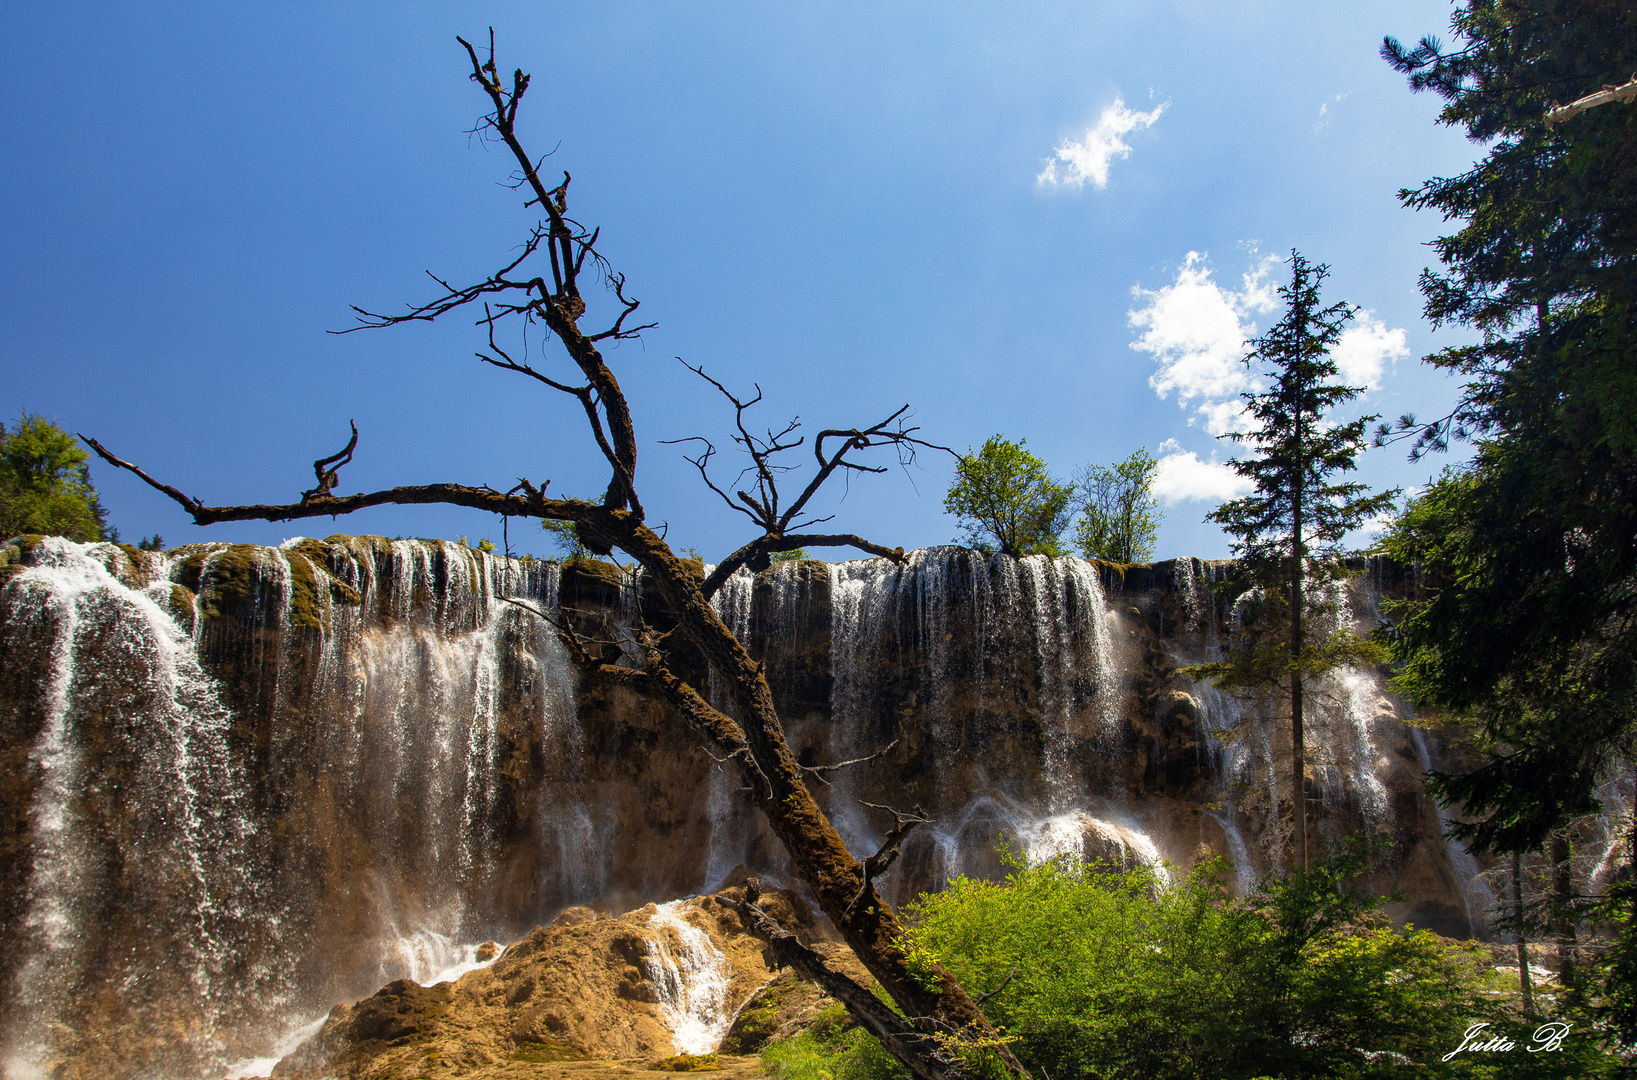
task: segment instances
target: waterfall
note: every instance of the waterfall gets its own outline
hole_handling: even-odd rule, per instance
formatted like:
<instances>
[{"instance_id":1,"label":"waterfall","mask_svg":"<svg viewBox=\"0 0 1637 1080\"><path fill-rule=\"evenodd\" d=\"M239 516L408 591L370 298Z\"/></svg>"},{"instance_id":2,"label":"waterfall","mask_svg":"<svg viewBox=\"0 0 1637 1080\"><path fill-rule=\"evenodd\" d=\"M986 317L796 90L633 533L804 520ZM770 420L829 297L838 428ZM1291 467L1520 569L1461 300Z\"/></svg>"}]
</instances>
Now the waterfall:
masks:
<instances>
[{"instance_id":1,"label":"waterfall","mask_svg":"<svg viewBox=\"0 0 1637 1080\"><path fill-rule=\"evenodd\" d=\"M194 1032L149 1065L188 1074L208 1061L252 1057L292 1024L398 977L426 979L461 966L474 942L533 926L563 904L603 896L607 825L595 822L581 791L582 748L565 651L540 618L494 599L507 588L547 611L556 607L557 565L512 563L444 542L345 538L329 544L297 538L276 549L209 543L160 556L48 539L33 545L27 565L7 581L4 635L8 668L40 672L36 690L8 695L7 730L28 740L21 810L31 838L20 919L6 934L12 953L4 995L8 1068L26 1075L83 1017L132 1015L147 1027ZM554 798L517 786L525 761L567 780Z\"/></svg>"},{"instance_id":2,"label":"waterfall","mask_svg":"<svg viewBox=\"0 0 1637 1080\"><path fill-rule=\"evenodd\" d=\"M12 602L6 632L8 666L41 672L43 719L26 759L34 790L27 816L34 851L26 882L11 986L5 992L7 1023L0 1050L10 1070L24 1077L37 1072L48 1052L48 1030L75 1006L136 1006L169 995L185 1004L184 1018L209 1030L233 1012L240 995L269 990L264 973L244 970L233 951L243 924L259 907L247 848L255 829L244 807L242 778L226 743L231 719L220 702L218 684L200 669L190 637L148 592L131 588L113 575L104 560L120 553L49 538L39 542L34 563L8 584ZM96 954L94 923L131 919L131 912L102 910L98 893L113 891L135 898L154 913L141 944L124 957L108 960Z\"/></svg>"},{"instance_id":3,"label":"waterfall","mask_svg":"<svg viewBox=\"0 0 1637 1080\"><path fill-rule=\"evenodd\" d=\"M1085 809L1096 803L1103 816L1130 816L1118 794L1097 783L1093 748L1111 749L1118 737L1123 690L1109 607L1095 565L1076 558L986 556L957 547L915 551L901 567L881 558L835 565L831 572L832 735L826 751L831 761L861 758L896 738L929 741L933 766L928 802L960 810L928 827L928 842L941 865L933 879L994 866L994 843L1009 838L1031 847L1025 836L1055 836L1064 828L1097 831ZM851 849L861 856L873 851L882 838L882 822L871 822L858 805L863 772L846 772L833 780L828 812ZM971 758L979 733L999 726L1031 746L1027 763ZM1155 846L1145 838L1131 849L1156 862Z\"/></svg>"},{"instance_id":4,"label":"waterfall","mask_svg":"<svg viewBox=\"0 0 1637 1080\"><path fill-rule=\"evenodd\" d=\"M154 555L116 546L23 539L0 545L0 826L24 842L0 847L0 1045L7 1075L30 1076L60 1058L100 1076L204 1077L227 1062L246 1076L313 1019L394 979L443 980L475 963L476 942L518 938L571 904L641 905L716 887L740 864L777 883L791 864L744 794L735 766L711 762L688 727L656 703L580 680L546 615L565 616L618 657L638 616L663 616L641 580L605 562L510 560L442 541L339 536L266 547L209 543ZM1240 892L1282 857L1289 732L1275 695L1227 694L1183 677L1178 668L1217 658L1236 617L1210 590L1223 565L1186 559L1122 572L1075 558L1013 558L940 546L892 560L794 561L730 577L711 604L768 675L792 751L808 767L890 752L809 783L853 853L873 854L890 821L866 802L928 811L880 887L898 905L958 874L1002 878L1001 844L1034 859L1064 855L1185 868L1210 852L1233 858ZM1419 786L1424 769L1448 760L1416 731L1375 671L1339 671L1315 686L1312 743L1321 836L1393 829L1396 859L1438 890L1415 921L1450 934L1483 929L1482 861L1444 838ZM653 915L649 962L680 1049L711 1050L720 1033L723 970L677 904ZM1585 874L1600 881L1621 851L1613 821L1585 829ZM731 714L727 687L683 650L676 669ZM1630 812L1629 775L1609 788L1610 815Z\"/></svg>"},{"instance_id":5,"label":"waterfall","mask_svg":"<svg viewBox=\"0 0 1637 1080\"><path fill-rule=\"evenodd\" d=\"M733 1018L726 1006L731 970L726 959L711 941L709 935L688 923L681 915L686 901L673 901L657 906L649 924L658 932L647 938L646 972L657 990L659 1008L679 1053L707 1054L715 1051Z\"/></svg>"}]
</instances>

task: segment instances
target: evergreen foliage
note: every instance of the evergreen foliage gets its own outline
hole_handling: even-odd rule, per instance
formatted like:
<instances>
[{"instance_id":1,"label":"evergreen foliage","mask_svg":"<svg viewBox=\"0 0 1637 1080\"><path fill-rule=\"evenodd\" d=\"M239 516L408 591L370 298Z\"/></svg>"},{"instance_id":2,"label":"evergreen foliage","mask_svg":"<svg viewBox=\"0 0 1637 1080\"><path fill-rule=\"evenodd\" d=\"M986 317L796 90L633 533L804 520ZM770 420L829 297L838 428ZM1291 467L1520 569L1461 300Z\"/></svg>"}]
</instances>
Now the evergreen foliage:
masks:
<instances>
[{"instance_id":1,"label":"evergreen foliage","mask_svg":"<svg viewBox=\"0 0 1637 1080\"><path fill-rule=\"evenodd\" d=\"M1487 755L1469 772L1434 777L1434 794L1464 811L1456 831L1480 850L1532 851L1571 819L1598 810L1596 787L1620 761L1632 761L1637 717L1637 158L1637 107L1611 102L1550 126L1547 111L1637 72L1637 8L1622 0L1473 0L1456 10L1453 48L1427 37L1411 50L1388 38L1382 53L1419 90L1431 90L1446 100L1440 119L1491 148L1471 170L1400 194L1408 206L1438 210L1461 227L1435 243L1445 269L1421 277L1429 318L1479 329L1483 340L1426 358L1465 379L1461 400L1451 415L1426 423L1408 415L1378 438L1414 437L1413 455L1468 437L1477 444L1471 463L1450 469L1409 507L1387 542L1393 557L1419 568L1425 588L1398 609L1390 649L1401 666L1397 685L1415 704L1473 721ZM1595 906L1620 936L1581 988L1601 1003L1628 1042L1637 1042L1637 885L1629 858Z\"/></svg>"},{"instance_id":2,"label":"evergreen foliage","mask_svg":"<svg viewBox=\"0 0 1637 1080\"><path fill-rule=\"evenodd\" d=\"M117 532L108 527L105 513L91 480L87 454L66 430L38 415L24 412L9 430L0 423L0 538L32 533L63 536L80 542L117 539Z\"/></svg>"},{"instance_id":3,"label":"evergreen foliage","mask_svg":"<svg viewBox=\"0 0 1637 1080\"><path fill-rule=\"evenodd\" d=\"M1208 677L1225 690L1288 685L1292 712L1292 814L1296 866L1306 863L1304 681L1340 665L1379 661L1380 648L1353 633L1337 615L1339 580L1348 574L1340 558L1342 538L1372 516L1389 509L1397 492L1370 494L1363 483L1334 481L1335 474L1353 471L1374 415L1339 424L1327 419L1332 409L1355 398L1363 389L1332 383L1339 370L1329 353L1356 309L1343 301L1321 307L1320 291L1329 269L1292 252L1290 284L1279 289L1286 311L1280 321L1252 343L1244 361L1253 368L1259 360L1268 389L1242 394L1253 429L1224 436L1251 448L1252 453L1230 463L1237 473L1255 482L1253 494L1223 504L1206 517L1238 538L1232 549L1239 560L1239 574L1227 584L1242 595L1243 627L1221 661L1187 669L1195 677Z\"/></svg>"},{"instance_id":4,"label":"evergreen foliage","mask_svg":"<svg viewBox=\"0 0 1637 1080\"><path fill-rule=\"evenodd\" d=\"M1382 51L1417 90L1432 89L1447 100L1440 120L1495 146L1471 171L1401 193L1408 206L1438 210L1464 226L1435 244L1447 270L1422 275L1429 318L1482 329L1482 342L1433 354L1427 361L1467 378L1458 409L1426 425L1404 416L1398 431L1416 436L1416 453L1468 436L1479 444L1470 465L1450 469L1411 506L1388 541L1394 557L1421 566L1429 588L1400 611L1391 650L1403 666L1398 685L1414 702L1475 719L1491 751L1487 765L1465 775L1439 777L1438 794L1465 807L1472 819L1462 833L1482 849L1533 850L1560 822L1595 809L1594 787L1616 756L1630 753L1637 692L1637 204L1637 110L1620 103L1590 110L1555 128L1544 123L1545 111L1637 69L1637 11L1628 2L1479 2L1460 8L1453 23L1461 48L1446 51L1431 37L1409 50L1389 38Z\"/></svg>"},{"instance_id":5,"label":"evergreen foliage","mask_svg":"<svg viewBox=\"0 0 1637 1080\"><path fill-rule=\"evenodd\" d=\"M956 478L945 498L945 509L959 518L965 530L964 542L979 550L1021 557L1032 554L1065 555L1061 539L1072 513L1073 488L1054 481L1042 460L1025 449L1026 439L1014 443L997 434L988 439L980 450L963 455L957 465Z\"/></svg>"},{"instance_id":6,"label":"evergreen foliage","mask_svg":"<svg viewBox=\"0 0 1637 1080\"><path fill-rule=\"evenodd\" d=\"M1130 457L1110 467L1088 465L1076 482L1082 516L1076 530L1076 542L1083 556L1121 563L1143 562L1151 559L1155 551L1160 514L1152 490L1158 463L1145 449L1139 448Z\"/></svg>"}]
</instances>

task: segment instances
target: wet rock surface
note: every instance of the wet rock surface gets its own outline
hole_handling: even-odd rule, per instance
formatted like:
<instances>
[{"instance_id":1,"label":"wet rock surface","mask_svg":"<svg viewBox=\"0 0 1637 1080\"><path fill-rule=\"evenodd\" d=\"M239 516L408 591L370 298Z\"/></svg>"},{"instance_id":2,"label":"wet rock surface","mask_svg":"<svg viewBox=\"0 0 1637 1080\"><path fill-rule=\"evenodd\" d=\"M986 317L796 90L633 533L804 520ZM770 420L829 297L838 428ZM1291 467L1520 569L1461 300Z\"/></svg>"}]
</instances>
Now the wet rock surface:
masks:
<instances>
[{"instance_id":1,"label":"wet rock surface","mask_svg":"<svg viewBox=\"0 0 1637 1080\"><path fill-rule=\"evenodd\" d=\"M667 614L627 573L605 562L512 562L446 542L339 536L271 548L208 543L161 554L32 538L0 546L0 999L6 1052L80 1076L122 1077L161 1067L181 1076L269 1053L281 1030L403 979L424 981L475 957L474 942L517 939L555 918L554 934L574 930L574 910L600 898L614 911L718 888L739 865L787 885L788 861L728 774L661 705L579 684L549 626L505 597L569 616L589 636L616 642L636 613L663 627ZM793 562L731 579L714 602L726 622L766 666L794 751L813 766L886 752L873 762L829 775L816 794L855 853L874 852L891 818L862 804L923 805L936 822L913 833L884 888L899 903L960 873L993 878L1005 872L996 850L1188 864L1209 853L1234 859L1243 884L1283 859L1290 784L1279 701L1228 697L1181 676L1180 667L1214 657L1234 618L1211 589L1226 565L1183 559L1126 569L1072 559L1010 559L944 547L911 553L909 564ZM1407 896L1396 915L1455 936L1481 929L1483 899L1420 784L1426 764L1460 764L1461 746L1412 727L1376 671L1326 679L1310 724L1309 791L1316 835L1384 837L1375 884ZM611 1056L656 1038L637 1019L660 1006L651 984L615 971L606 989L632 1024ZM1377 596L1405 585L1375 565L1349 591L1350 618L1373 627ZM541 992L528 1030L546 1046L581 1028ZM442 1016L450 1005L406 991L391 1016ZM686 678L721 700L696 658L679 656Z\"/></svg>"}]
</instances>

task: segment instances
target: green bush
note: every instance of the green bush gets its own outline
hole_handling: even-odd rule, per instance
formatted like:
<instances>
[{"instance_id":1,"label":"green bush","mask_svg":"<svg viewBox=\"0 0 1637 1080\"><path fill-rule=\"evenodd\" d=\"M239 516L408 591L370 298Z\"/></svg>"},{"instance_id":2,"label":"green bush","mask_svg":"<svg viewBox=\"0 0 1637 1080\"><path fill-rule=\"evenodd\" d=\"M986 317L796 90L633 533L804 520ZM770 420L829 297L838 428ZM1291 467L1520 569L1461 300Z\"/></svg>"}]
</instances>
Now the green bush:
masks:
<instances>
[{"instance_id":1,"label":"green bush","mask_svg":"<svg viewBox=\"0 0 1637 1080\"><path fill-rule=\"evenodd\" d=\"M998 551L1016 558L1039 553L1054 556L1066 554L1060 536L1072 515L1073 487L1053 481L1044 462L1025 449L1026 439L1013 443L996 434L978 451L970 451L958 460L955 479L945 498L944 508L960 520L966 544L984 552Z\"/></svg>"},{"instance_id":2,"label":"green bush","mask_svg":"<svg viewBox=\"0 0 1637 1080\"><path fill-rule=\"evenodd\" d=\"M762 1054L762 1067L774 1080L914 1080L908 1070L888 1053L874 1037L860 1027L852 1026L843 1007L837 1004L821 1014L810 1030L793 1038L767 1045Z\"/></svg>"},{"instance_id":3,"label":"green bush","mask_svg":"<svg viewBox=\"0 0 1637 1080\"><path fill-rule=\"evenodd\" d=\"M974 994L994 993L983 1006L1033 1075L1058 1080L1114 1076L1160 1080L1250 1080L1262 1077L1531 1077L1612 1075L1617 1063L1584 1027L1556 1053L1527 1053L1527 1027L1511 1014L1505 989L1480 945L1449 941L1425 931L1392 928L1355 883L1366 859L1357 853L1318 860L1306 873L1264 880L1245 900L1232 897L1225 888L1226 862L1208 861L1173 883L1158 871L1061 860L1015 868L1002 885L962 878L915 904L908 946L915 964L942 963ZM1442 1062L1476 1021L1510 1034L1518 1046L1510 1052L1464 1053Z\"/></svg>"}]
</instances>

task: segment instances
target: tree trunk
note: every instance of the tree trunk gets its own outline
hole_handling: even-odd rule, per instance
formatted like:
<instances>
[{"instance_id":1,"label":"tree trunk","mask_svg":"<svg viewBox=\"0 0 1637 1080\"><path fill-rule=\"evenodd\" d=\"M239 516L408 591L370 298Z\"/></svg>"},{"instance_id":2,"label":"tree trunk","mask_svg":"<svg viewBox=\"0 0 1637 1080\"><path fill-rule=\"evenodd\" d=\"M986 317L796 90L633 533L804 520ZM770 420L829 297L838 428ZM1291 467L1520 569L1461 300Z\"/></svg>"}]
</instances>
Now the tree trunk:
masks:
<instances>
[{"instance_id":1,"label":"tree trunk","mask_svg":"<svg viewBox=\"0 0 1637 1080\"><path fill-rule=\"evenodd\" d=\"M1549 842L1549 856L1552 867L1553 892L1552 911L1561 985L1572 994L1577 989L1576 954L1577 950L1575 920L1571 905L1572 897L1572 879L1571 850L1566 831L1561 830L1553 834Z\"/></svg>"},{"instance_id":2,"label":"tree trunk","mask_svg":"<svg viewBox=\"0 0 1637 1080\"><path fill-rule=\"evenodd\" d=\"M749 750L749 760L738 759L755 799L791 858L797 873L863 964L908 1017L930 1018L941 1028L974 1037L993 1037L993 1031L980 1009L950 974L938 968L912 975L900 941L905 930L809 792L799 765L788 745L763 670L726 627L703 594L699 572L673 554L658 535L640 524L619 545L639 560L657 586L680 630L698 647L730 691ZM927 1080L949 1080L947 1063L906 1059L905 1063ZM1014 1073L1028 1075L1004 1047L1000 1053Z\"/></svg>"},{"instance_id":3,"label":"tree trunk","mask_svg":"<svg viewBox=\"0 0 1637 1080\"><path fill-rule=\"evenodd\" d=\"M1514 851L1512 858L1512 885L1513 917L1515 921L1515 937L1520 973L1520 991L1524 1017L1533 1017L1534 1011L1531 976L1523 923L1524 914L1522 884L1522 853Z\"/></svg>"},{"instance_id":4,"label":"tree trunk","mask_svg":"<svg viewBox=\"0 0 1637 1080\"><path fill-rule=\"evenodd\" d=\"M1292 722L1292 779L1294 863L1296 870L1305 870L1308 865L1305 764L1303 675L1301 657L1305 644L1304 593L1305 546L1303 536L1304 522L1304 482L1307 462L1298 454L1292 485L1292 564L1290 586L1291 608L1290 666ZM1301 401L1297 401L1293 412L1296 417L1296 445L1303 446ZM1296 342L1298 363L1301 355L1301 337L1298 329Z\"/></svg>"}]
</instances>

